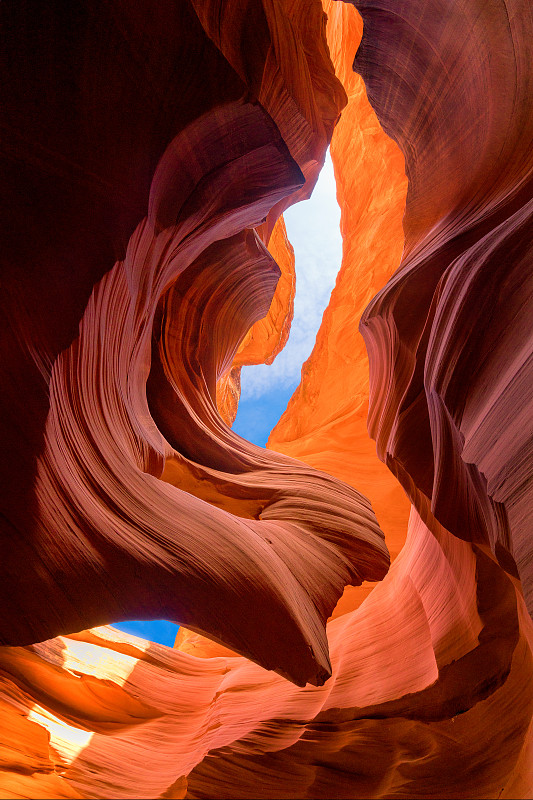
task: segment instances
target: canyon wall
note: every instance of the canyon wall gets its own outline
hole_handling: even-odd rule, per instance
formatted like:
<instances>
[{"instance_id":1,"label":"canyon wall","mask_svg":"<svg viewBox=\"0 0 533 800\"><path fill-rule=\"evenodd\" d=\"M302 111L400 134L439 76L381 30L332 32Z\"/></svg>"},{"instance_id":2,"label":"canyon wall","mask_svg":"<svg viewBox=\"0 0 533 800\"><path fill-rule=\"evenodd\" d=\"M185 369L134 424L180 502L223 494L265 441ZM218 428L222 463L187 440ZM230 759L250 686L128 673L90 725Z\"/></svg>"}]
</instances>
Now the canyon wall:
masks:
<instances>
[{"instance_id":1,"label":"canyon wall","mask_svg":"<svg viewBox=\"0 0 533 800\"><path fill-rule=\"evenodd\" d=\"M402 223L407 185L403 156L396 144L385 134L367 98L363 80L351 67L363 33L362 19L352 6L331 1L323 4L328 17L327 33L328 45L337 75L343 84L348 101L332 137L331 148L340 207L343 244L342 265L311 356L303 366L301 383L291 399L286 412L270 435L267 447L286 453L358 487L371 501L385 535L391 558L395 558L405 541L410 505L399 483L376 455L376 448L367 431L369 373L366 349L358 327L364 309L399 266L404 242ZM354 608L373 587L367 583L360 587L348 587L335 613Z\"/></svg>"},{"instance_id":2,"label":"canyon wall","mask_svg":"<svg viewBox=\"0 0 533 800\"><path fill-rule=\"evenodd\" d=\"M2 275L6 322L2 339L3 515L0 789L8 797L325 798L529 797L533 788L531 579L526 519L531 451L530 215L532 154L531 11L526 0L432 3L357 0L355 5L316 0L68 4L57 1L40 4L5 2L0 9L9 41L4 53L6 134L1 147L7 197ZM280 213L310 194L331 137L344 243L342 269L299 388L263 451L231 433L241 365L271 360L286 341L294 291L294 268ZM134 617L174 619L186 625L174 650L99 625ZM359 325L369 350L369 375Z\"/></svg>"},{"instance_id":3,"label":"canyon wall","mask_svg":"<svg viewBox=\"0 0 533 800\"><path fill-rule=\"evenodd\" d=\"M5 611L0 624L0 641L19 646L111 621L149 617L177 619L302 684L323 682L330 672L325 623L345 585L384 576L390 557L368 501L349 486L280 455L268 454L232 433L216 409L217 380L227 373L247 332L269 312L280 272L265 243L290 257L277 218L286 205L310 194L345 96L328 57L321 4L259 4L170 3L148 4L77 5L62 16L62 3L44 3L36 15L32 3L3 5L4 27L12 32L6 54L6 108L11 146L5 154L9 216L5 221L4 282L8 320L4 369L7 445L13 444L13 459L5 462L4 542L9 542L1 591ZM290 279L273 344L253 333L239 358L251 360L254 344L268 358L280 346L290 303ZM261 633L250 609L268 608ZM238 31L245 37L253 31L256 47L243 47ZM293 642L289 651L280 644L280 636ZM24 198L35 205L24 214Z\"/></svg>"}]
</instances>

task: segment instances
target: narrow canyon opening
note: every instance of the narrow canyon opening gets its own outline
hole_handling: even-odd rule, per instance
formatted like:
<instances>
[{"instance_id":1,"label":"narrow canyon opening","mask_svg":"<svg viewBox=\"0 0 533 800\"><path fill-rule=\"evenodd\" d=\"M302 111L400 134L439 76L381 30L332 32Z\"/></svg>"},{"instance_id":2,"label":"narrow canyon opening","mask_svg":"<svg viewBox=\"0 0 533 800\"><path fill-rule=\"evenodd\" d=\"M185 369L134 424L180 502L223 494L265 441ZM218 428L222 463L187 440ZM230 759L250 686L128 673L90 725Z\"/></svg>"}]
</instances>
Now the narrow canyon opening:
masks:
<instances>
[{"instance_id":1,"label":"narrow canyon opening","mask_svg":"<svg viewBox=\"0 0 533 800\"><path fill-rule=\"evenodd\" d=\"M278 422L300 381L302 368L314 347L318 331L341 265L342 255L342 239L340 231L340 209L337 203L335 177L329 148L324 163L311 197L288 208L283 215L289 243L294 250L295 264L295 283L294 310L287 343L271 364L243 366L241 373L241 390L237 414L231 429L245 439L264 448L272 430ZM180 625L176 622L165 620L131 620L111 624L116 629L152 642L173 646Z\"/></svg>"},{"instance_id":2,"label":"narrow canyon opening","mask_svg":"<svg viewBox=\"0 0 533 800\"><path fill-rule=\"evenodd\" d=\"M2 329L0 425L4 432L0 526L4 539L0 628L0 795L15 798L237 799L531 798L533 741L532 372L533 18L530 0L192 0L25 3L2 1L4 101L0 155L5 183L1 280L7 323ZM336 234L335 193L341 210L342 247L313 244L315 233ZM291 339L286 348L295 286L294 244L298 286ZM312 200L307 200L329 146L330 156ZM326 180L327 209L313 212ZM338 252L325 270L324 249Z\"/></svg>"},{"instance_id":3,"label":"narrow canyon opening","mask_svg":"<svg viewBox=\"0 0 533 800\"><path fill-rule=\"evenodd\" d=\"M337 122L323 166L310 199L294 203L284 214L283 246L278 246L275 231L268 246L283 270L269 314L269 340L273 340L272 325L284 338L291 323L287 341L253 353L253 335L262 323L257 323L247 335L234 361L240 371L239 401L232 429L246 440L292 457L344 481L370 499L393 561L405 542L410 505L398 481L376 455L376 445L367 432L369 369L366 348L358 326L365 308L399 266L404 242L402 223L407 185L403 156L397 144L385 134L368 99L362 77L353 71L352 63L362 35L362 20L352 5L326 2L328 43L337 76L346 91L347 103ZM120 630L171 646L179 625L168 620L115 623ZM347 586L335 609L334 618L354 610L367 598L375 584L364 581L361 586ZM287 260L292 261L296 285L293 315L287 296L291 290L284 284ZM284 317L274 315L278 295L283 295ZM199 653L197 634L191 634L195 652ZM272 352L264 363L257 363L266 352Z\"/></svg>"},{"instance_id":4,"label":"narrow canyon opening","mask_svg":"<svg viewBox=\"0 0 533 800\"><path fill-rule=\"evenodd\" d=\"M287 343L271 364L243 366L241 373L241 393L233 430L244 438L264 447L271 432L284 412L291 397L300 382L302 367L310 355L341 264L342 254L342 239L340 231L340 211L336 198L336 186L332 160L328 149L324 165L310 199L295 204L285 211L284 220L288 239L294 250L296 290L294 300L294 314Z\"/></svg>"}]
</instances>

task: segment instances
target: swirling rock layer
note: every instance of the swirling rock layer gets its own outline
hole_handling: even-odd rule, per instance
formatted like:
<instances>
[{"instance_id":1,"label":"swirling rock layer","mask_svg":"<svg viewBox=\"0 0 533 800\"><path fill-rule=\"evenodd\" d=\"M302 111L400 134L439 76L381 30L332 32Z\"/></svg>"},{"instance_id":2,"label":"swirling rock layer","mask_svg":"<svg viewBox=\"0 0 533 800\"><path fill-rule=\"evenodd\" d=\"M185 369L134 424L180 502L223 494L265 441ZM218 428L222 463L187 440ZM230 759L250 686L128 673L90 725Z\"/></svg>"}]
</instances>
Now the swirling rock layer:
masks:
<instances>
[{"instance_id":1,"label":"swirling rock layer","mask_svg":"<svg viewBox=\"0 0 533 800\"><path fill-rule=\"evenodd\" d=\"M456 536L488 546L503 568L520 579L531 612L531 540L525 521L532 504L530 473L532 391L532 347L526 329L531 309L531 245L533 177L533 77L531 73L533 15L530 3L516 0L512 3L435 5L421 13L415 4L403 4L399 14L384 15L382 3L360 3L367 32L355 61L386 131L398 142L405 155L409 189L404 225L406 241L401 267L366 310L361 324L370 355L371 391L370 429L381 455L421 511L429 502L432 514ZM452 72L444 71L434 52L447 58Z\"/></svg>"},{"instance_id":2,"label":"swirling rock layer","mask_svg":"<svg viewBox=\"0 0 533 800\"><path fill-rule=\"evenodd\" d=\"M346 583L384 577L389 558L368 501L349 487L283 457L264 454L231 433L215 406L217 382L226 375L248 330L271 309L273 335L252 335L239 357L245 364L258 337L260 357L268 358L279 349L290 308L291 290L277 312L271 302L281 273L263 242L273 238L273 249L288 252L277 217L284 206L309 192L345 96L327 59L322 9L313 2L304 26L298 10L248 4L257 45L254 51L234 45L235 20L244 10L215 4L161 4L144 31L150 5L129 10L118 4L60 15L60 4L45 3L38 21L28 5L6 4L6 23L19 26L8 67L22 72L13 78L12 138L21 146L6 154L14 192L40 195L36 183L46 178L59 207L55 222L35 208L34 232L22 249L25 257L41 263L40 280L31 286L32 272L12 258L17 272L7 280L7 306L17 344L3 368L17 370L12 389L36 399L26 409L8 395L19 428L30 415L34 437L19 451L9 479L26 469L25 481L7 501L5 532L10 542L0 635L5 644L25 644L113 620L156 617L176 618L298 682L323 682L330 672L325 623ZM22 124L29 128L36 106L46 118L29 146L43 161L30 160L20 141ZM55 289L42 296L30 330L16 313L21 303L27 314L43 279ZM118 100L138 121L126 135L107 108ZM97 205L101 219L72 199L79 193ZM69 130L59 132L68 101L75 110ZM75 48L61 52L71 27L77 28ZM11 167L17 158L33 180L16 187L27 176ZM27 224L15 202L12 226ZM200 92L215 70L221 83ZM145 107L143 92L165 99ZM76 253L81 249L86 270L77 270ZM261 631L253 609L265 609ZM162 133L158 126L162 114L171 116ZM28 285L18 294L19 272ZM126 194L133 182L136 202ZM33 41L37 23L42 41ZM96 247L103 236L110 247Z\"/></svg>"},{"instance_id":3,"label":"swirling rock layer","mask_svg":"<svg viewBox=\"0 0 533 800\"><path fill-rule=\"evenodd\" d=\"M529 536L526 527L531 447L530 305L531 109L531 10L526 2L358 2L365 30L352 6L324 0L328 27L320 3L309 0L164 3L3 3L5 120L2 156L7 197L3 250L2 426L10 459L3 462L3 564L0 666L0 789L9 797L363 798L529 797L533 789L532 735L533 626L524 601L531 597ZM240 365L273 358L287 334L293 288L291 256L278 215L311 191L336 121L348 102L332 141L345 244L342 271L299 390L269 443L283 454L254 447L231 433ZM186 624L174 651L95 625L133 617L170 617ZM345 585L380 580L370 594L345 596L340 616L326 624ZM359 488L371 497L395 558L387 576L388 554L371 507ZM382 466L362 432L370 387L369 422ZM354 51L374 112L349 67ZM359 319L369 352L370 382L356 329ZM401 484L412 503L408 522Z\"/></svg>"}]
</instances>

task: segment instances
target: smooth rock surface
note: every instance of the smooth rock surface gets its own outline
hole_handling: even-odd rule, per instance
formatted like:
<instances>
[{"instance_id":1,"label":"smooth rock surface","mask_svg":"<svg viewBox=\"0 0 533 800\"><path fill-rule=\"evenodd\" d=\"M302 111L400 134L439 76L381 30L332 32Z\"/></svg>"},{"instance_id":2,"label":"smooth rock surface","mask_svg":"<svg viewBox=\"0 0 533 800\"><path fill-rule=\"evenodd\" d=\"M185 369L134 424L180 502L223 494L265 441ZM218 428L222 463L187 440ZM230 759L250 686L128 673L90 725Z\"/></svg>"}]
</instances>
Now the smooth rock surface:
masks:
<instances>
[{"instance_id":1,"label":"smooth rock surface","mask_svg":"<svg viewBox=\"0 0 533 800\"><path fill-rule=\"evenodd\" d=\"M279 215L285 206L310 193L345 96L327 55L324 14L319 3L277 5L194 3L126 6L81 4L62 16L62 3L46 2L34 16L32 3L3 5L6 26L12 30L5 66L14 74L6 90L13 149L3 154L12 198L5 246L7 331L5 360L7 445L24 431L12 464L5 462L4 542L9 542L1 591L5 612L0 623L0 641L19 646L111 621L149 617L175 619L302 684L323 682L331 672L324 624L346 584L384 577L390 559L368 501L351 487L282 456L265 453L231 433L216 409L217 380L226 374L250 328L271 312L244 344L239 361L273 357L286 336L292 298L291 256ZM25 195L47 205L32 209L30 236L20 203ZM235 25L253 30L255 47L242 47ZM272 239L272 250L282 256L285 276L275 297L281 271L264 244ZM23 135L35 125L34 141L23 145ZM261 631L257 627L256 608L265 615ZM75 42L65 51L64 42L74 30ZM49 218L51 197L56 199L55 219Z\"/></svg>"},{"instance_id":2,"label":"smooth rock surface","mask_svg":"<svg viewBox=\"0 0 533 800\"><path fill-rule=\"evenodd\" d=\"M356 0L365 28L351 5L323 0L329 23L318 0L184 0L178 3L5 2L0 5L5 37L2 160L4 175L2 381L2 603L0 662L0 795L15 798L528 798L533 793L533 624L525 602L531 599L531 382L532 12L527 0L453 1ZM290 322L293 272L279 214L311 191L331 136L345 239L342 269L301 386L269 442L281 452L254 447L231 432L241 364L274 357ZM174 650L121 633L103 624L134 617L183 621ZM327 624L345 585L379 581L348 592ZM367 405L378 452L363 431ZM391 548L392 566L375 517L368 496ZM359 323L370 355L368 380Z\"/></svg>"}]
</instances>

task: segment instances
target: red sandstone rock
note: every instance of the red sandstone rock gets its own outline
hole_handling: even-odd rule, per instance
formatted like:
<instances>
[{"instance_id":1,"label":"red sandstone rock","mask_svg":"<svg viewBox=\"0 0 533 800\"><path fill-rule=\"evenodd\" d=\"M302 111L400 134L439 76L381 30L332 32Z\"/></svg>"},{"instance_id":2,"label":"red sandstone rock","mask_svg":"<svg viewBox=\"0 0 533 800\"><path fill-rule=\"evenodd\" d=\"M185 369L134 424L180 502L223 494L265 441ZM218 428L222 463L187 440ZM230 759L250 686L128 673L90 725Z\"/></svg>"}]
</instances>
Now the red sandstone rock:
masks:
<instances>
[{"instance_id":1,"label":"red sandstone rock","mask_svg":"<svg viewBox=\"0 0 533 800\"><path fill-rule=\"evenodd\" d=\"M531 718L531 660L532 624L508 577L490 559L441 529L436 537L413 512L406 545L385 579L358 610L328 624L333 676L323 687L302 689L242 658L199 658L103 628L25 648L4 648L0 665L20 712L50 731L50 752L66 784L85 796L128 797L162 796L172 785L183 791L186 777L188 797L402 797L475 797L527 795L532 773L525 737ZM93 696L93 704L83 712L84 685Z\"/></svg>"},{"instance_id":2,"label":"red sandstone rock","mask_svg":"<svg viewBox=\"0 0 533 800\"><path fill-rule=\"evenodd\" d=\"M45 163L28 158L22 146L15 154L37 182L47 170L60 208L54 226L46 215L35 216L40 237L48 236L46 278L53 287L75 251L84 248L87 211L71 198L87 192L72 163L85 175L104 174L118 146L93 112L94 103L104 113L125 69L124 103L147 91L165 94L173 75L166 62L175 59L185 77L196 67L191 93L215 71L222 82L194 101L186 95L148 112L134 139L144 136L144 184L136 186L135 204L117 225L130 183L138 180L135 144L105 177L118 183L111 210L104 203L100 223L119 258L106 258L93 241L84 254L89 269L84 281L71 275L57 284L60 300L42 297L34 324L48 327L42 339L25 324L40 284L31 285L31 270L17 262L27 284L26 296L17 294L18 272L7 283L7 304L18 345L3 368L17 368L21 389L30 397L38 378L41 414L5 398L20 427L30 413L36 436L23 451L28 501L8 495L6 513L10 563L2 587L5 609L0 628L3 643L24 644L112 620L152 616L176 619L300 683L322 683L330 674L325 622L346 584L383 578L390 560L367 500L345 484L282 456L265 453L231 433L215 409L216 383L228 370L249 328L271 310L271 318L246 344L240 359L271 358L282 343L290 310L291 277L280 309L270 305L281 273L264 244L283 206L310 192L345 95L326 54L323 11L318 3L270 8L245 18L258 46L243 49L235 38L235 21L243 11L237 4L212 3L193 11L160 5L140 39L147 10L106 6L96 23L80 11L61 19L53 3L43 5L37 60L59 59L53 82L43 66L36 79L29 67L16 81L26 92L9 97L14 116L34 113L30 98L47 92L49 81L64 105L64 90L78 112L72 127L51 141L66 109L50 104L39 135L47 137ZM33 18L30 8L6 6L5 15L18 29L20 60L32 45ZM204 48L211 59L188 62L174 51L185 34L190 48ZM63 36L74 23L83 29L78 46L59 60ZM170 107L172 123L152 142L152 128ZM67 206L76 247L64 235L61 206ZM27 258L41 258L36 234L22 248ZM73 138L80 128L94 136L89 149ZM279 225L271 248L289 253ZM65 173L70 193L63 193L56 172ZM133 98L131 82L141 76L145 83ZM157 61L144 51L157 40ZM56 311L71 300L70 318ZM111 40L102 44L100 30L109 27ZM103 46L96 77L90 71ZM85 297L89 274L95 288ZM34 141L32 153L45 150Z\"/></svg>"},{"instance_id":3,"label":"red sandstone rock","mask_svg":"<svg viewBox=\"0 0 533 800\"><path fill-rule=\"evenodd\" d=\"M246 331L271 309L263 355L283 330L285 311L271 312L278 271L265 245L282 207L309 192L344 96L327 57L319 3L195 2L144 7L2 3L5 26L18 24L4 74L10 123L4 146L7 204L3 278L8 322L3 353L5 447L13 458L4 468L6 553L2 624L14 647L0 647L0 793L12 797L376 797L529 797L532 789L532 629L511 555L526 586L528 540L523 524L528 482L527 283L530 146L530 11L525 4L360 2L366 28L356 61L379 119L402 146L409 183L405 218L406 248L400 268L362 316L372 369L370 419L380 453L413 501L406 542L386 577L357 609L322 627L345 583L383 574L387 558L368 503L352 488L283 455L248 446L225 426L216 411L217 380L229 373ZM354 42L354 13L328 3L332 56L361 124L360 193L346 163L352 140L342 122L333 146L347 249L337 289L303 382L316 387L320 368L337 377L344 346L359 352L360 340L349 335L348 302L356 320L363 306L352 295L365 267L351 247L369 248L370 288L376 268L385 281L399 255L398 213L402 206L401 158L380 131L349 78L342 55ZM329 418L325 391L308 403L302 388L278 431L294 431L294 453L358 485L366 470L380 519L388 503L402 514L398 491L374 462L362 436L365 378L345 408L337 395ZM241 656L197 657L102 628L67 634L83 624L171 613L300 682L332 676L324 685L301 688ZM396 178L387 185L372 159L371 141ZM391 516L383 524L395 547L401 526ZM290 415L305 407L313 409L308 424ZM346 373L347 387L362 373L354 362ZM252 304L234 301L244 286Z\"/></svg>"},{"instance_id":4,"label":"red sandstone rock","mask_svg":"<svg viewBox=\"0 0 533 800\"><path fill-rule=\"evenodd\" d=\"M466 2L433 4L420 11L416 4L402 4L402 14L384 16L381 3L367 2L360 4L367 33L354 64L365 78L370 98L386 131L397 140L404 153L410 185L404 225L407 244L400 269L366 309L361 328L369 349L371 386L370 430L381 457L395 474L421 512L429 505L434 516L456 536L488 546L506 572L519 577L531 612L533 588L531 538L526 519L532 508L530 472L533 436L532 345L527 329L531 313L531 245L533 170L533 77L532 72L533 12L527 0L483 6ZM441 52L451 66L449 74L434 53Z\"/></svg>"}]
</instances>

